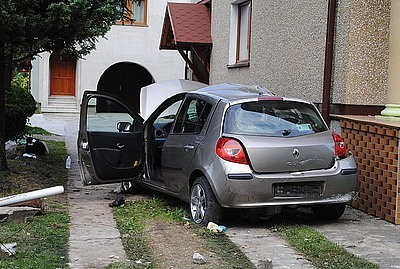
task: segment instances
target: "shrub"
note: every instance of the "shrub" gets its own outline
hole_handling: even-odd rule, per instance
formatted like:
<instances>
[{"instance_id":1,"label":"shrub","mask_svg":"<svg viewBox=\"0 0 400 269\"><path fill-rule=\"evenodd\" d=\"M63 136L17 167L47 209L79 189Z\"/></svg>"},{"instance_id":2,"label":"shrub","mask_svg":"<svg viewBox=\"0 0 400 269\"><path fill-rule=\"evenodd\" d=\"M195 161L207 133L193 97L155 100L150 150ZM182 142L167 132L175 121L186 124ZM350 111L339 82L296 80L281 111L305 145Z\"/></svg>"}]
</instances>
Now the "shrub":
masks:
<instances>
[{"instance_id":1,"label":"shrub","mask_svg":"<svg viewBox=\"0 0 400 269\"><path fill-rule=\"evenodd\" d=\"M32 116L35 112L36 108L36 103L32 95L25 89L19 86L13 85L10 90L6 92L6 130L6 140L14 140L20 137L24 134L26 122L28 117Z\"/></svg>"}]
</instances>

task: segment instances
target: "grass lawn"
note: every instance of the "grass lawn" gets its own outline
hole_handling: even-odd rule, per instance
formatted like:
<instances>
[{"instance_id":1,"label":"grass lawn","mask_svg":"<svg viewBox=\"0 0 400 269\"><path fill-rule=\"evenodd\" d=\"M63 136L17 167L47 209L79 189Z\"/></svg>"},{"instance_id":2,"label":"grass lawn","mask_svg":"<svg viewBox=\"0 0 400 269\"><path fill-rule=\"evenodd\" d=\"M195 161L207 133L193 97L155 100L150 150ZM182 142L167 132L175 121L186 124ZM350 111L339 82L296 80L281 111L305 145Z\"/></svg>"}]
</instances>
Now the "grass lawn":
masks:
<instances>
[{"instance_id":1,"label":"grass lawn","mask_svg":"<svg viewBox=\"0 0 400 269\"><path fill-rule=\"evenodd\" d=\"M0 268L38 269L51 268L68 268L68 253L67 249L68 241L68 227L69 219L67 211L67 203L66 194L54 196L45 199L46 210L44 215L33 217L23 224L4 223L0 223L0 244L13 243L17 243L16 250L16 255L0 259ZM67 171L65 168L65 159L67 155L64 142L46 141L50 153L46 156L39 156L35 159L21 157L8 161L10 172L0 174L0 197L60 185L66 186L67 178ZM17 155L21 156L23 148L21 152Z\"/></svg>"},{"instance_id":2,"label":"grass lawn","mask_svg":"<svg viewBox=\"0 0 400 269\"><path fill-rule=\"evenodd\" d=\"M314 229L305 225L291 224L277 225L275 229L288 243L305 257L317 268L326 269L376 269L380 268L376 265L363 259L351 254L338 245L331 242L324 237L324 236Z\"/></svg>"},{"instance_id":3,"label":"grass lawn","mask_svg":"<svg viewBox=\"0 0 400 269\"><path fill-rule=\"evenodd\" d=\"M53 134L49 132L40 127L33 126L27 125L25 126L26 132L27 134L32 135L38 134L41 135L51 135Z\"/></svg>"}]
</instances>

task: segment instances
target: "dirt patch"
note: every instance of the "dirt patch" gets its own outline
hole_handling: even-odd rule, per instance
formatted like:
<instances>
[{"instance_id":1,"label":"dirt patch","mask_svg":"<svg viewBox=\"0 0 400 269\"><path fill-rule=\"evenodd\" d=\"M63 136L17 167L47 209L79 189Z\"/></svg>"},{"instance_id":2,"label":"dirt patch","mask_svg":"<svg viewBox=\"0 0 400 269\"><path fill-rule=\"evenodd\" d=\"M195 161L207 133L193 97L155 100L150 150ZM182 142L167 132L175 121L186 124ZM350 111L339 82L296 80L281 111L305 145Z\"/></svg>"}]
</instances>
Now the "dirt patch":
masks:
<instances>
[{"instance_id":1,"label":"dirt patch","mask_svg":"<svg viewBox=\"0 0 400 269\"><path fill-rule=\"evenodd\" d=\"M224 262L216 254L206 249L204 245L204 241L195 234L193 230L183 225L161 222L160 220L155 222L146 224L146 232L148 235L149 242L153 249L154 256L160 264L160 268L188 269L203 268L216 268ZM194 263L193 256L194 253L198 253L204 256L207 262L201 265Z\"/></svg>"},{"instance_id":2,"label":"dirt patch","mask_svg":"<svg viewBox=\"0 0 400 269\"><path fill-rule=\"evenodd\" d=\"M213 233L189 220L185 220L190 213L186 210L188 205L174 198L166 196L153 194L149 195L142 194L140 195L126 195L126 204L122 207L115 208L114 213L124 244L125 249L128 257L133 263L142 262L152 262L146 268L172 268L177 269L207 268L229 269L238 268L247 269L254 268L254 266L235 244L231 242L225 234ZM206 264L196 264L193 257L196 252L206 259Z\"/></svg>"}]
</instances>

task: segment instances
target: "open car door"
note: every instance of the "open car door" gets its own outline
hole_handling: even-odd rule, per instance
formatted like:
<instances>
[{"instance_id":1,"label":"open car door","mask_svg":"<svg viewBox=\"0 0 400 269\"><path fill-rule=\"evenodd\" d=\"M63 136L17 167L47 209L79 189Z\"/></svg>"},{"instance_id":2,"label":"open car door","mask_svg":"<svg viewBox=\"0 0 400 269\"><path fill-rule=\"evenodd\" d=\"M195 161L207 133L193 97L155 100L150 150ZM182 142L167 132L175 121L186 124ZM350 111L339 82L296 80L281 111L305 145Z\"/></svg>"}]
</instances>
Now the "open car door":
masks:
<instances>
[{"instance_id":1,"label":"open car door","mask_svg":"<svg viewBox=\"0 0 400 269\"><path fill-rule=\"evenodd\" d=\"M103 184L126 181L131 181L137 179L141 176L143 169L144 154L143 147L143 119L138 115L130 111L127 105L116 97L106 94L93 91L86 91L83 96L81 107L79 131L77 143L80 162L84 177L84 184L88 185L97 184Z\"/></svg>"}]
</instances>

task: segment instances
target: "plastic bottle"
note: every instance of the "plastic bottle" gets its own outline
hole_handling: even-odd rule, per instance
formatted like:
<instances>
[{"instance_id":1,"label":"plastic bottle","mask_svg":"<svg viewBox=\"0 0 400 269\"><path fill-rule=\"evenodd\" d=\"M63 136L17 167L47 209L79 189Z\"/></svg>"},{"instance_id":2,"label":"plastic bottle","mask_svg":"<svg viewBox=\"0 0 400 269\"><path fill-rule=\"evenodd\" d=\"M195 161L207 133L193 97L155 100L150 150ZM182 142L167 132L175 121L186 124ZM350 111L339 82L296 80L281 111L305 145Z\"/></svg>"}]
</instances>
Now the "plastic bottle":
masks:
<instances>
[{"instance_id":1,"label":"plastic bottle","mask_svg":"<svg viewBox=\"0 0 400 269\"><path fill-rule=\"evenodd\" d=\"M66 167L68 169L70 169L71 165L71 158L69 155L66 160L65 168Z\"/></svg>"}]
</instances>

